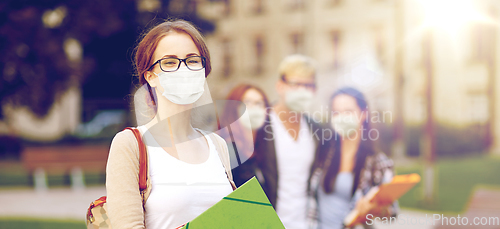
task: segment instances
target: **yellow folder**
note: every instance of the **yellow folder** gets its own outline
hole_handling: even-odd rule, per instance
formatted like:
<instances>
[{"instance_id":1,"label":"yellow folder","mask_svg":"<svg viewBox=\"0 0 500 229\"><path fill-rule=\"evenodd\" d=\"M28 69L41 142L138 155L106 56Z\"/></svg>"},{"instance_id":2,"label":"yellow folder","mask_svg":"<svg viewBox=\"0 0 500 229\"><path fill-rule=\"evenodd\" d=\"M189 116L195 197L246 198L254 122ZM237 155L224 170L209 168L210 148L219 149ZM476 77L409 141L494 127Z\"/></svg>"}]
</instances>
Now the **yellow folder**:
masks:
<instances>
[{"instance_id":1,"label":"yellow folder","mask_svg":"<svg viewBox=\"0 0 500 229\"><path fill-rule=\"evenodd\" d=\"M256 178L254 177L244 184L200 215L182 227L182 229L223 228L253 229L257 228L284 229L283 225Z\"/></svg>"},{"instance_id":2,"label":"yellow folder","mask_svg":"<svg viewBox=\"0 0 500 229\"><path fill-rule=\"evenodd\" d=\"M370 202L375 203L391 203L398 199L411 189L415 185L420 182L421 179L419 175L415 173L411 174L401 175L394 176L391 182L387 183L374 187L366 194L366 198L370 199ZM359 213L355 208L346 216L344 220L344 224L348 227L355 225L364 221L365 216L359 215Z\"/></svg>"}]
</instances>

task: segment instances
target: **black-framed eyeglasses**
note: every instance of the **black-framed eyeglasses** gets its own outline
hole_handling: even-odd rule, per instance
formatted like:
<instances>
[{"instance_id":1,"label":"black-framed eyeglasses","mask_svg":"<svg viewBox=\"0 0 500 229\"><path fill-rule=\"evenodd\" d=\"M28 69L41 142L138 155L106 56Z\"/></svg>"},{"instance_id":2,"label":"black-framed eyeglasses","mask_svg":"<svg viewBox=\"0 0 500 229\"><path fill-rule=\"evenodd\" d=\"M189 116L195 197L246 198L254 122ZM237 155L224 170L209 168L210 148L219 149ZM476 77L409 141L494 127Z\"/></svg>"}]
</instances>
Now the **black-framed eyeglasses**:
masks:
<instances>
[{"instance_id":1,"label":"black-framed eyeglasses","mask_svg":"<svg viewBox=\"0 0 500 229\"><path fill-rule=\"evenodd\" d=\"M157 60L156 62L152 64L148 70L150 70L157 64L159 64L161 70L165 72L173 72L178 70L182 62L186 65L188 69L195 71L205 68L206 62L206 58L202 56L191 56L184 59L181 59L173 57L168 57Z\"/></svg>"},{"instance_id":2,"label":"black-framed eyeglasses","mask_svg":"<svg viewBox=\"0 0 500 229\"><path fill-rule=\"evenodd\" d=\"M302 86L303 87L307 89L314 90L316 89L316 84L314 83L305 83L293 82L287 81L285 75L282 75L281 78L281 80L291 87L293 88L297 88Z\"/></svg>"}]
</instances>

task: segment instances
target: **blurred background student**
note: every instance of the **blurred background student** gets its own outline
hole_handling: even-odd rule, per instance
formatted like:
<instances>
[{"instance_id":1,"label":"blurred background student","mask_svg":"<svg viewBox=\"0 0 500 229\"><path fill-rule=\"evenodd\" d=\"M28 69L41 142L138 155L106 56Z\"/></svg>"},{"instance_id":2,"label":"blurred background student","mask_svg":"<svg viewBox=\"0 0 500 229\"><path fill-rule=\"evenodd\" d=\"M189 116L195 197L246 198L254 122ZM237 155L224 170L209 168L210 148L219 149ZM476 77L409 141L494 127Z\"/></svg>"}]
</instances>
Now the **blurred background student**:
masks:
<instances>
[{"instance_id":1,"label":"blurred background student","mask_svg":"<svg viewBox=\"0 0 500 229\"><path fill-rule=\"evenodd\" d=\"M312 100L316 90L315 78L316 70L312 58L297 54L286 57L281 63L279 67L280 78L276 84L276 88L279 98L278 102L273 106L269 114L270 120L257 134L255 148L258 168L262 171L263 177L261 181L263 188L281 220L287 229L300 228L307 228L307 195L308 179L321 142L318 136L313 134L320 132L320 125L304 114Z\"/></svg>"},{"instance_id":2,"label":"blurred background student","mask_svg":"<svg viewBox=\"0 0 500 229\"><path fill-rule=\"evenodd\" d=\"M368 105L364 95L355 88L346 87L338 90L331 96L330 101L332 116L331 124L335 131L335 136L330 148L326 151L321 153L321 158L315 164L316 169L311 180L311 186L312 196L316 196L317 206L313 204L311 216L316 219L311 222L314 226L317 222L320 229L344 228L343 221L349 212L355 208L361 215L372 214L376 216L387 216L394 215L398 209L398 203L369 203L368 199L364 197L370 189L383 183L390 182L394 174L393 169L393 162L382 152L378 151L374 144L378 135L371 133Z\"/></svg>"},{"instance_id":3,"label":"blurred background student","mask_svg":"<svg viewBox=\"0 0 500 229\"><path fill-rule=\"evenodd\" d=\"M255 157L253 156L254 148L254 140L257 132L269 119L267 111L269 107L269 103L266 94L258 87L247 84L244 84L234 87L227 96L226 100L232 100L225 103L224 112L221 118L223 122L230 122L230 132L225 132L221 135L226 141L230 150L233 149L234 151L230 153L232 163L236 162L238 165L232 165L233 179L235 183L238 187L256 175ZM230 101L237 101L242 102L239 106Z\"/></svg>"}]
</instances>

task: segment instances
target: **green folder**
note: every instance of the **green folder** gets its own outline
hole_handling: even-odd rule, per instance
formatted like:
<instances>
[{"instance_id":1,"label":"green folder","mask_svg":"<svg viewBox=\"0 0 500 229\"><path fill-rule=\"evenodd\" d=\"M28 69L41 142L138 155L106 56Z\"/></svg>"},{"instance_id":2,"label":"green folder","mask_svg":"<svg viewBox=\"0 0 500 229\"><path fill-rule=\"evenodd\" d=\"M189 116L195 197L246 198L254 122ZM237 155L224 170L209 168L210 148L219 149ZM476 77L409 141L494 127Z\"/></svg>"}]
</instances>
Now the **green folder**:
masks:
<instances>
[{"instance_id":1,"label":"green folder","mask_svg":"<svg viewBox=\"0 0 500 229\"><path fill-rule=\"evenodd\" d=\"M256 178L253 177L237 189L194 219L181 228L186 229L226 228L251 229L260 228L285 229L283 225Z\"/></svg>"}]
</instances>

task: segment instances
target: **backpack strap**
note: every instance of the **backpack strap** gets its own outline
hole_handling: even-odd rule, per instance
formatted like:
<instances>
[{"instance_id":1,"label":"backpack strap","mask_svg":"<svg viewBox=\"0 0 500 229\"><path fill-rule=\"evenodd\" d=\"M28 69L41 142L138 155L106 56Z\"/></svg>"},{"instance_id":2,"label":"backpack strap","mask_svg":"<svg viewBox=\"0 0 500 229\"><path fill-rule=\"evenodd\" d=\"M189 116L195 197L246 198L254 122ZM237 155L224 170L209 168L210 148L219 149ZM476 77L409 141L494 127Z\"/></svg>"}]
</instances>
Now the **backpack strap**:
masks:
<instances>
[{"instance_id":1,"label":"backpack strap","mask_svg":"<svg viewBox=\"0 0 500 229\"><path fill-rule=\"evenodd\" d=\"M136 128L128 127L124 129L128 129L132 131L137 141L139 149L139 188L141 192L145 191L147 188L147 150L142 138L140 131ZM225 169L227 177L234 191L237 188L233 180L230 163L229 154L225 141L221 138L212 133L208 134L200 130L204 134L209 136L214 144L219 155L219 157Z\"/></svg>"},{"instance_id":2,"label":"backpack strap","mask_svg":"<svg viewBox=\"0 0 500 229\"><path fill-rule=\"evenodd\" d=\"M213 133L209 135L212 139L212 141L216 143L215 145L220 158L224 167L225 168L227 177L233 189L233 191L237 188L233 180L228 149L226 143L221 137L217 136Z\"/></svg>"},{"instance_id":3,"label":"backpack strap","mask_svg":"<svg viewBox=\"0 0 500 229\"><path fill-rule=\"evenodd\" d=\"M226 143L222 138L214 133L209 134L199 129L204 135L208 135L215 146L218 153L219 157L226 172L227 177L234 191L237 188L233 180L231 169L229 154Z\"/></svg>"},{"instance_id":4,"label":"backpack strap","mask_svg":"<svg viewBox=\"0 0 500 229\"><path fill-rule=\"evenodd\" d=\"M209 134L208 135L212 140L212 142L214 142L217 152L219 153L219 157L226 171L226 174L229 181L233 189L233 191L237 188L233 180L233 176L232 175L230 162L229 153L226 142L219 136L213 133ZM216 103L215 99L213 102L216 121L217 121L217 126L220 131L221 127L221 126L219 114L218 110L219 110L216 104ZM204 135L207 135L204 131L203 130Z\"/></svg>"},{"instance_id":5,"label":"backpack strap","mask_svg":"<svg viewBox=\"0 0 500 229\"><path fill-rule=\"evenodd\" d=\"M124 130L128 129L132 131L137 141L139 149L139 188L141 192L142 193L147 187L147 150L142 138L140 131L136 128L127 127Z\"/></svg>"}]
</instances>

